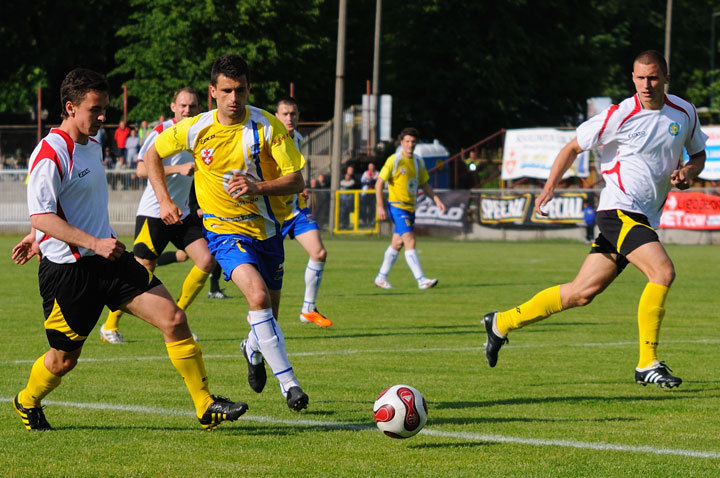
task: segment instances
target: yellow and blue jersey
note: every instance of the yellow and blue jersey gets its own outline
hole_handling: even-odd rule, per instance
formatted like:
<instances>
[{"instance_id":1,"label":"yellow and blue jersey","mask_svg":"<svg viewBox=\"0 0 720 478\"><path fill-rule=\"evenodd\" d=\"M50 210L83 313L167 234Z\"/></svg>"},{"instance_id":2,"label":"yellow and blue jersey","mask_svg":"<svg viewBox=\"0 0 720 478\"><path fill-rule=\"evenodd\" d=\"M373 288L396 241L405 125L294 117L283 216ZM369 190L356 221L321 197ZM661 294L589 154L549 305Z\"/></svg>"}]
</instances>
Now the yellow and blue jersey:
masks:
<instances>
[{"instance_id":1,"label":"yellow and blue jersey","mask_svg":"<svg viewBox=\"0 0 720 478\"><path fill-rule=\"evenodd\" d=\"M282 123L273 115L256 107L246 106L245 120L241 124L223 125L217 121L216 109L184 120L165 130L158 136L155 145L160 156L165 158L186 149L193 154L195 165L195 186L198 203L204 213L203 218L204 226L208 231L219 234L240 234L259 240L264 240L275 236L288 213L287 196L246 195L234 198L227 191L228 183L235 173L244 175L256 182L272 180L301 170L306 162Z\"/></svg>"},{"instance_id":2,"label":"yellow and blue jersey","mask_svg":"<svg viewBox=\"0 0 720 478\"><path fill-rule=\"evenodd\" d=\"M410 158L405 158L401 153L397 153L390 156L386 161L379 174L379 176L388 184L389 198L390 205L410 212L414 212L418 188L428 182L429 176L423 160L414 155Z\"/></svg>"}]
</instances>

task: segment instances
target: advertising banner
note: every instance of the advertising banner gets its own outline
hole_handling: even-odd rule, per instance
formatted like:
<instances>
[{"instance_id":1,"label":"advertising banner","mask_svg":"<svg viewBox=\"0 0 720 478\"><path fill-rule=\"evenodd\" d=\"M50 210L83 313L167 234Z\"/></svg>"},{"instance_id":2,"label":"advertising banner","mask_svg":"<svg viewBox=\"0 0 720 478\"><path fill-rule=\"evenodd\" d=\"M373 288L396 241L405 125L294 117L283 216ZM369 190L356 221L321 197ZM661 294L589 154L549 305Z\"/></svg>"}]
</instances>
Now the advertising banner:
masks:
<instances>
[{"instance_id":1,"label":"advertising banner","mask_svg":"<svg viewBox=\"0 0 720 478\"><path fill-rule=\"evenodd\" d=\"M446 212L442 213L433 200L422 193L418 198L415 213L416 218L415 224L419 226L430 226L460 229L464 229L464 219L469 202L470 194L470 190L450 190L442 192L436 192L447 208Z\"/></svg>"},{"instance_id":2,"label":"advertising banner","mask_svg":"<svg viewBox=\"0 0 720 478\"><path fill-rule=\"evenodd\" d=\"M534 211L534 205L536 193L481 194L478 222L484 226L502 228L550 228L573 227L583 223L583 210L584 202L588 197L588 193L558 193L545 207L548 217L537 215Z\"/></svg>"},{"instance_id":3,"label":"advertising banner","mask_svg":"<svg viewBox=\"0 0 720 478\"><path fill-rule=\"evenodd\" d=\"M541 179L547 179L556 156L563 147L576 136L575 130L562 130L554 128L532 128L528 129L506 130L503 153L502 180L512 180L527 177ZM589 152L582 152L563 177L589 177Z\"/></svg>"},{"instance_id":4,"label":"advertising banner","mask_svg":"<svg viewBox=\"0 0 720 478\"><path fill-rule=\"evenodd\" d=\"M720 126L703 126L702 131L709 136L706 145L706 159L705 166L699 177L700 179L713 181L720 180ZM685 160L689 159L686 152L685 154Z\"/></svg>"},{"instance_id":5,"label":"advertising banner","mask_svg":"<svg viewBox=\"0 0 720 478\"><path fill-rule=\"evenodd\" d=\"M720 229L720 196L697 192L670 192L664 206L659 228L698 230L716 230Z\"/></svg>"}]
</instances>

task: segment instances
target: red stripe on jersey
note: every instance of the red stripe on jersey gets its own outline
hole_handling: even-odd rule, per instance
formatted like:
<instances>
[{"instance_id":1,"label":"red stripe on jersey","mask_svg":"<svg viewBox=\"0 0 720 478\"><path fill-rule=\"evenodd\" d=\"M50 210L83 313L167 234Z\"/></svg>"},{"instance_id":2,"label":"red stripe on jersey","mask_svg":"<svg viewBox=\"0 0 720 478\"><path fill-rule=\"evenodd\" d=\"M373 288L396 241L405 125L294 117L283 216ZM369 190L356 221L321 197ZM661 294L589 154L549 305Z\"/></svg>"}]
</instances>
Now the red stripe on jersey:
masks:
<instances>
[{"instance_id":1,"label":"red stripe on jersey","mask_svg":"<svg viewBox=\"0 0 720 478\"><path fill-rule=\"evenodd\" d=\"M48 159L55 163L62 180L63 177L63 173L59 159L57 153L47 141L43 139L41 142L41 147L30 169L30 174L40 161L44 159Z\"/></svg>"},{"instance_id":2,"label":"red stripe on jersey","mask_svg":"<svg viewBox=\"0 0 720 478\"><path fill-rule=\"evenodd\" d=\"M684 113L688 118L689 119L690 117L687 111L683 108L673 103L669 100L667 96L665 96L664 103L664 104L668 106Z\"/></svg>"},{"instance_id":3,"label":"red stripe on jersey","mask_svg":"<svg viewBox=\"0 0 720 478\"><path fill-rule=\"evenodd\" d=\"M598 140L599 142L605 129L610 118L618 108L620 106L612 104L609 109L604 122L598 134Z\"/></svg>"},{"instance_id":4,"label":"red stripe on jersey","mask_svg":"<svg viewBox=\"0 0 720 478\"><path fill-rule=\"evenodd\" d=\"M693 109L693 116L695 119L693 127L691 134L691 138L695 137L694 136L694 133L696 129L698 116L697 115L696 110L693 104L691 102L691 105Z\"/></svg>"},{"instance_id":5,"label":"red stripe on jersey","mask_svg":"<svg viewBox=\"0 0 720 478\"><path fill-rule=\"evenodd\" d=\"M618 127L618 131L622 127L624 123L630 119L633 116L641 111L642 107L641 103L637 94L635 95L634 96L635 102L635 106L628 116L624 118Z\"/></svg>"},{"instance_id":6,"label":"red stripe on jersey","mask_svg":"<svg viewBox=\"0 0 720 478\"><path fill-rule=\"evenodd\" d=\"M602 174L615 174L617 175L618 185L620 189L624 192L626 192L623 185L620 173L620 163L618 160L615 165L610 169L609 170L601 171Z\"/></svg>"},{"instance_id":7,"label":"red stripe on jersey","mask_svg":"<svg viewBox=\"0 0 720 478\"><path fill-rule=\"evenodd\" d=\"M73 139L64 131L58 128L54 128L49 132L57 134L63 138L66 144L69 155L70 162L69 165L69 170L72 170L73 162L74 145L75 143Z\"/></svg>"}]
</instances>

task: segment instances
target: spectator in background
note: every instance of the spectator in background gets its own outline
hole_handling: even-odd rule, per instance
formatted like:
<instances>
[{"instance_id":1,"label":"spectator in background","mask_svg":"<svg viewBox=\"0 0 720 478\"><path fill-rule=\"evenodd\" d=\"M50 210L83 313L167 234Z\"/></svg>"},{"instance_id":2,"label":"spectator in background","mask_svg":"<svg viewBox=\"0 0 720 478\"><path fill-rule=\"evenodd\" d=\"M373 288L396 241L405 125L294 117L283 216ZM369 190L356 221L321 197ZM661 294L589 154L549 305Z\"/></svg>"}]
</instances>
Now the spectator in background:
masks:
<instances>
[{"instance_id":1,"label":"spectator in background","mask_svg":"<svg viewBox=\"0 0 720 478\"><path fill-rule=\"evenodd\" d=\"M594 239L594 231L596 219L597 214L595 209L593 200L588 198L584 203L583 216L586 228L586 242L592 243Z\"/></svg>"},{"instance_id":2,"label":"spectator in background","mask_svg":"<svg viewBox=\"0 0 720 478\"><path fill-rule=\"evenodd\" d=\"M329 186L323 174L319 174L317 177L317 188L322 189L328 188Z\"/></svg>"},{"instance_id":3,"label":"spectator in background","mask_svg":"<svg viewBox=\"0 0 720 478\"><path fill-rule=\"evenodd\" d=\"M98 132L92 137L101 145L103 152L107 147L111 146L109 138L107 131L103 124L98 130Z\"/></svg>"},{"instance_id":4,"label":"spectator in background","mask_svg":"<svg viewBox=\"0 0 720 478\"><path fill-rule=\"evenodd\" d=\"M321 191L314 191L312 195L311 209L314 217L318 220L324 223L328 223L329 206L330 198L330 192L326 190L329 186L323 174L319 174L316 179L311 180L311 189L321 189Z\"/></svg>"},{"instance_id":5,"label":"spectator in background","mask_svg":"<svg viewBox=\"0 0 720 478\"><path fill-rule=\"evenodd\" d=\"M354 209L354 194L340 194L340 229L350 229L350 215ZM348 166L344 177L340 182L339 190L349 190L356 189L356 183L353 176L354 172L354 168L352 166Z\"/></svg>"},{"instance_id":6,"label":"spectator in background","mask_svg":"<svg viewBox=\"0 0 720 478\"><path fill-rule=\"evenodd\" d=\"M119 125L114 134L114 138L116 146L116 156L118 160L125 157L126 153L126 140L130 133L130 127L129 129L124 121L120 121Z\"/></svg>"},{"instance_id":7,"label":"spectator in background","mask_svg":"<svg viewBox=\"0 0 720 478\"><path fill-rule=\"evenodd\" d=\"M135 168L136 163L139 150L140 140L137 134L137 131L134 125L129 128L130 130L130 134L126 140L126 149L125 162L128 168Z\"/></svg>"},{"instance_id":8,"label":"spectator in background","mask_svg":"<svg viewBox=\"0 0 720 478\"><path fill-rule=\"evenodd\" d=\"M375 195L367 192L374 187L378 177L378 173L375 167L374 163L368 163L368 169L361 175L361 185L362 193L360 199L360 219L365 225L369 225L373 223L375 219Z\"/></svg>"},{"instance_id":9,"label":"spectator in background","mask_svg":"<svg viewBox=\"0 0 720 478\"><path fill-rule=\"evenodd\" d=\"M146 120L142 120L138 129L138 136L140 144L141 147L145 140L147 136L152 130L148 125L147 121Z\"/></svg>"}]
</instances>

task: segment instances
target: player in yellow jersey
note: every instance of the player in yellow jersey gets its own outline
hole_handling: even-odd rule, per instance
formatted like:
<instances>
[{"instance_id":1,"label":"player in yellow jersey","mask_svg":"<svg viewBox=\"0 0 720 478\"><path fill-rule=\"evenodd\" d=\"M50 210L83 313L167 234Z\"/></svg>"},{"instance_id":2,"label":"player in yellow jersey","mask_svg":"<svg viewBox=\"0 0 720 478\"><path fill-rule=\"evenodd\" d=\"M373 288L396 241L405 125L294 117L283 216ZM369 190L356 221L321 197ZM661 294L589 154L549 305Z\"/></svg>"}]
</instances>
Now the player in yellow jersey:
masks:
<instances>
[{"instance_id":1,"label":"player in yellow jersey","mask_svg":"<svg viewBox=\"0 0 720 478\"><path fill-rule=\"evenodd\" d=\"M375 184L378 220L386 220L389 213L394 225L394 231L391 243L386 250L383 262L374 282L376 286L385 289L393 288L387 279L400 251L405 245L405 258L418 284L418 289L428 289L434 287L438 281L424 276L415 247L415 237L413 229L415 217L415 206L418 187L429 197L432 198L439 209L445 213L446 207L428 183L429 176L422 159L413 154L420 135L415 128L404 128L400 134L401 152L391 155L386 161ZM383 190L386 182L388 184L389 210L386 212Z\"/></svg>"},{"instance_id":2,"label":"player in yellow jersey","mask_svg":"<svg viewBox=\"0 0 720 478\"><path fill-rule=\"evenodd\" d=\"M161 133L146 155L146 165L151 183L160 204L161 217L166 224L175 224L181 221L181 210L169 196L161 159L185 150L192 152L195 163L195 191L202 214L209 249L225 272L225 280L232 280L245 297L249 307L248 320L252 328L247 339L241 343L241 350L248 364L248 381L252 389L260 394L267 380L264 359L270 365L290 409L297 411L307 408L308 398L294 374L286 353L283 335L277 320L283 273L284 251L280 232L283 220L288 214L289 195L301 192L305 185L301 172L305 162L282 123L270 113L246 104L250 91L250 71L244 59L238 55L226 55L217 59L212 66L210 91L217 103L217 109L184 120Z\"/></svg>"}]
</instances>

